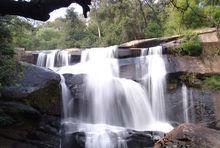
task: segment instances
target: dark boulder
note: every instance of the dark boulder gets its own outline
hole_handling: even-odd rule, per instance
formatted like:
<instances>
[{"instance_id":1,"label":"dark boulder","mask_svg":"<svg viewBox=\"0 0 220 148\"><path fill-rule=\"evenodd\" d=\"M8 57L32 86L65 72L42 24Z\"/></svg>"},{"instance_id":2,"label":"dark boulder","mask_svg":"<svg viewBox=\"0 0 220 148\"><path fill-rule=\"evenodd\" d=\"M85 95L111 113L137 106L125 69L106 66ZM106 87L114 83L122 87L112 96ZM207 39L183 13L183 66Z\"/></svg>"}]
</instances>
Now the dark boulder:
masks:
<instances>
[{"instance_id":1,"label":"dark boulder","mask_svg":"<svg viewBox=\"0 0 220 148\"><path fill-rule=\"evenodd\" d=\"M40 121L31 122L29 121L34 119L30 117L29 118L25 118L25 120L17 122L17 121L12 125L8 127L0 127L0 147L17 148L46 148L56 148L60 146L60 142L59 127L60 122L59 117L50 116L46 115L42 115ZM13 116L10 114L14 119L14 117L18 118L18 116Z\"/></svg>"},{"instance_id":2,"label":"dark boulder","mask_svg":"<svg viewBox=\"0 0 220 148\"><path fill-rule=\"evenodd\" d=\"M1 109L0 115L0 119L3 119L1 120L0 121L0 127L4 127L4 125L7 126L6 122L10 123L10 118L12 122L13 120L15 124L21 124L27 121L35 123L40 121L41 119L41 115L37 110L30 106L22 104L23 103L13 102L0 102L0 111ZM6 118L7 117L9 118ZM3 120L4 119L6 120Z\"/></svg>"},{"instance_id":3,"label":"dark boulder","mask_svg":"<svg viewBox=\"0 0 220 148\"><path fill-rule=\"evenodd\" d=\"M21 102L32 106L38 110L42 113L52 114L59 115L60 113L60 76L52 71L48 69L39 67L34 65L25 63L21 63L22 71L18 72L18 74L12 79L12 83L3 89L2 93L2 97L1 100L3 100Z\"/></svg>"},{"instance_id":4,"label":"dark boulder","mask_svg":"<svg viewBox=\"0 0 220 148\"><path fill-rule=\"evenodd\" d=\"M69 88L73 98L79 98L79 99L83 98L84 94L85 93L83 93L86 86L85 82L86 80L85 81L86 75L84 74L79 74L75 75L71 74L64 74L65 82L68 88Z\"/></svg>"},{"instance_id":5,"label":"dark boulder","mask_svg":"<svg viewBox=\"0 0 220 148\"><path fill-rule=\"evenodd\" d=\"M220 131L215 130L204 127L197 125L192 124L188 124L184 123L186 124L182 124L167 134L166 135L166 136L161 139L155 144L154 148L171 147L198 147L198 148L202 147L209 148L216 148L220 147Z\"/></svg>"}]
</instances>

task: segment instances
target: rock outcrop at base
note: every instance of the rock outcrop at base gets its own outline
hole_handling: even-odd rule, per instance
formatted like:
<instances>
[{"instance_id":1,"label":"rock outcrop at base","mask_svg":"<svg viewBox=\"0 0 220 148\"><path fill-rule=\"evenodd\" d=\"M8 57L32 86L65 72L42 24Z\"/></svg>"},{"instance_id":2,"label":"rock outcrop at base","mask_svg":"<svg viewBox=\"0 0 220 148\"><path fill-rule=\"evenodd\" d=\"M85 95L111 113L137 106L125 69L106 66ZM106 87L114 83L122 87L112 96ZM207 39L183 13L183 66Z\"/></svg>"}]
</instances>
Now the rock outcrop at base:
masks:
<instances>
[{"instance_id":1,"label":"rock outcrop at base","mask_svg":"<svg viewBox=\"0 0 220 148\"><path fill-rule=\"evenodd\" d=\"M0 98L0 147L8 148L12 148L16 147L21 148L52 148L59 147L60 143L60 135L59 135L61 111L60 106L60 76L48 69L38 67L34 65L25 63L21 63L21 71L18 72L12 80L11 84L3 89L2 94Z\"/></svg>"},{"instance_id":2,"label":"rock outcrop at base","mask_svg":"<svg viewBox=\"0 0 220 148\"><path fill-rule=\"evenodd\" d=\"M181 125L174 129L170 132L163 138L157 142L154 146L154 148L173 147L189 147L208 148L216 148L220 147L220 131L215 130L204 127L198 125L190 124L184 123L186 124L181 124Z\"/></svg>"}]
</instances>

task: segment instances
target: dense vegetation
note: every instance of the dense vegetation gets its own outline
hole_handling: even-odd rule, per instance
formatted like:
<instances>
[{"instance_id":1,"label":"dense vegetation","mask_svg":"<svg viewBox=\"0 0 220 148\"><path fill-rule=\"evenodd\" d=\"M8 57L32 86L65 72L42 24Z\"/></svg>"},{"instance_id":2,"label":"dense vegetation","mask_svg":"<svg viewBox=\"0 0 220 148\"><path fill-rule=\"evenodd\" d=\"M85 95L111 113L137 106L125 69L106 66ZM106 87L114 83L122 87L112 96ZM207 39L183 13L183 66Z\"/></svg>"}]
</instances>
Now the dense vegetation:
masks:
<instances>
[{"instance_id":1,"label":"dense vegetation","mask_svg":"<svg viewBox=\"0 0 220 148\"><path fill-rule=\"evenodd\" d=\"M217 76L206 77L203 81L203 85L208 88L214 90L220 90L220 76L217 75Z\"/></svg>"},{"instance_id":2,"label":"dense vegetation","mask_svg":"<svg viewBox=\"0 0 220 148\"><path fill-rule=\"evenodd\" d=\"M174 0L166 1L160 0L156 2L153 0L122 0L118 1L112 0L97 0L92 5L89 20L85 20L72 9L68 9L66 16L63 18L59 18L52 22L34 24L33 21L18 17L1 17L0 26L0 86L6 84L16 64L14 60L12 60L14 47L20 47L29 50L43 50L59 48L82 47L107 46L121 43L136 39L166 36L176 34L184 34L191 30L204 27L214 27L219 28L220 20L220 2L217 0ZM184 39L178 52L183 52L190 55L197 55L201 53L201 47L197 35L187 35Z\"/></svg>"},{"instance_id":3,"label":"dense vegetation","mask_svg":"<svg viewBox=\"0 0 220 148\"><path fill-rule=\"evenodd\" d=\"M182 37L181 42L179 46L180 47L175 48L171 48L169 52L172 54L181 55L187 55L194 56L198 56L202 54L203 50L198 34L196 33L189 32L189 33L184 34L183 39Z\"/></svg>"},{"instance_id":4,"label":"dense vegetation","mask_svg":"<svg viewBox=\"0 0 220 148\"><path fill-rule=\"evenodd\" d=\"M107 46L121 43L136 39L155 37L177 34L183 34L190 30L205 27L216 27L218 28L220 20L220 11L219 2L214 0L209 1L203 0L184 0L172 1L169 3L162 1L155 2L154 0L124 0L120 1L110 0L100 0L95 2L92 6L89 20L86 20L81 16L74 12L74 9L69 9L65 18L59 18L52 22L41 23L41 24L34 27L31 23L24 19L13 23L17 26L20 31L13 35L15 38L14 42L17 47L22 47L31 50L41 50L58 48L81 47Z\"/></svg>"},{"instance_id":5,"label":"dense vegetation","mask_svg":"<svg viewBox=\"0 0 220 148\"><path fill-rule=\"evenodd\" d=\"M10 21L12 21L12 19L7 17L3 18L4 17L0 17L0 53L0 88L1 90L2 86L6 85L11 75L15 68L16 63L13 57L14 51L13 45L12 32L12 27L9 22Z\"/></svg>"}]
</instances>

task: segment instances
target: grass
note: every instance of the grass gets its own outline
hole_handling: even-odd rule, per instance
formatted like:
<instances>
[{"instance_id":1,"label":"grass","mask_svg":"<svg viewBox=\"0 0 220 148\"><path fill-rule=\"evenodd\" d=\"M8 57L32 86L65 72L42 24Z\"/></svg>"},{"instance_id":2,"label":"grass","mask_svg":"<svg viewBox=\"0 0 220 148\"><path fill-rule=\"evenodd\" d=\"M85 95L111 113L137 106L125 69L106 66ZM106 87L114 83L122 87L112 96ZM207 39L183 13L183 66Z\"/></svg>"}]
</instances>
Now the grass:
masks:
<instances>
[{"instance_id":1,"label":"grass","mask_svg":"<svg viewBox=\"0 0 220 148\"><path fill-rule=\"evenodd\" d=\"M220 76L209 76L211 77L206 77L203 81L203 86L210 89L216 90L220 90Z\"/></svg>"}]
</instances>

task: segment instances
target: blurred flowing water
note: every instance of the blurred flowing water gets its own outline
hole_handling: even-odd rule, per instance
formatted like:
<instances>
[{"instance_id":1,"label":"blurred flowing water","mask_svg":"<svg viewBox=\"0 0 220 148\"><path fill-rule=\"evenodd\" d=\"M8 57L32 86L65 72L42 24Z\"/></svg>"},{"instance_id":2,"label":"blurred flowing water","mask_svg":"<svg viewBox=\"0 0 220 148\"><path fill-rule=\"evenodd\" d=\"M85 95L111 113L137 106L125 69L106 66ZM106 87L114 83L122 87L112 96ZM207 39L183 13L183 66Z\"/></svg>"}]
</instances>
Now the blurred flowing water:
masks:
<instances>
[{"instance_id":1,"label":"blurred flowing water","mask_svg":"<svg viewBox=\"0 0 220 148\"><path fill-rule=\"evenodd\" d=\"M145 69L142 77L142 81L147 90L147 95L151 102L152 111L154 116L157 120L164 121L166 121L166 116L165 103L164 96L166 88L166 69L165 62L162 56L162 46L155 46L157 47L152 47L148 49L148 56L145 56L143 65ZM142 57L146 50L146 49L143 49L142 52Z\"/></svg>"},{"instance_id":2,"label":"blurred flowing water","mask_svg":"<svg viewBox=\"0 0 220 148\"><path fill-rule=\"evenodd\" d=\"M183 108L184 122L189 123L189 118L188 109L189 105L188 100L188 90L185 84L183 82L182 87L182 96Z\"/></svg>"},{"instance_id":3,"label":"blurred flowing water","mask_svg":"<svg viewBox=\"0 0 220 148\"><path fill-rule=\"evenodd\" d=\"M86 135L86 139L85 146L88 148L126 148L127 146L125 139L123 139L126 128L141 131L158 131L167 132L171 130L172 126L166 122L165 107L164 101L166 69L164 61L162 57L162 47L159 46L148 49L148 55L144 57L143 73L142 81L142 85L130 79L120 78L118 60L114 57L118 46L112 46L105 48L94 48L83 50L81 56L81 62L74 65L69 65L70 57L66 51L55 50L48 53L40 53L38 57L37 65L49 68L55 71L61 75L62 96L63 108L63 119L61 124L64 126L65 133L84 132ZM64 74L86 74L85 81L86 86L84 93L88 100L87 106L83 103L79 104L80 109L77 117L73 116L74 99L71 95L70 91L66 84ZM111 138L113 134L115 138Z\"/></svg>"}]
</instances>

